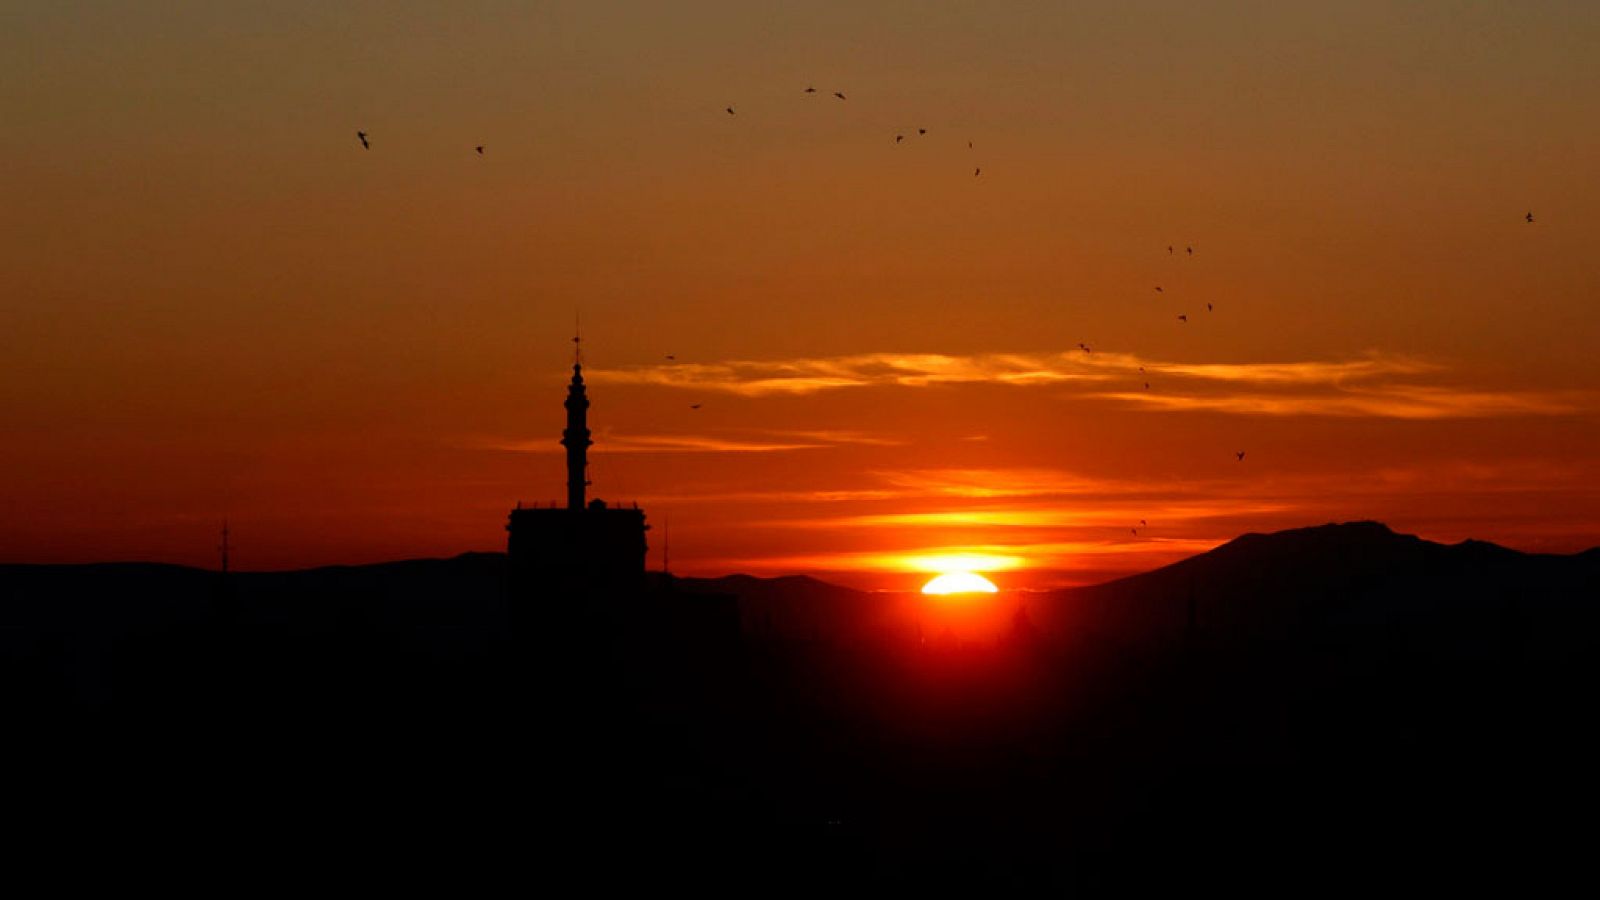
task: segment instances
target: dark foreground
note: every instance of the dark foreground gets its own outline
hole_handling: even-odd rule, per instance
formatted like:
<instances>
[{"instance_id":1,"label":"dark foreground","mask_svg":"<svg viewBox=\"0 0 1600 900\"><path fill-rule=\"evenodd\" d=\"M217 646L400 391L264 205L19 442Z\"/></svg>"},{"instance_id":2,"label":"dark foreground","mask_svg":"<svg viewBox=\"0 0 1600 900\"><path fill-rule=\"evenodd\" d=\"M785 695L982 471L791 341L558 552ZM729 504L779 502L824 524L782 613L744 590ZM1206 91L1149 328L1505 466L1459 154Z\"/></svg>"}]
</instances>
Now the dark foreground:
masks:
<instances>
[{"instance_id":1,"label":"dark foreground","mask_svg":"<svg viewBox=\"0 0 1600 900\"><path fill-rule=\"evenodd\" d=\"M1171 568L1093 589L1032 598L997 642L919 633L884 610L888 600L804 581L653 582L645 591L508 596L503 557L487 555L312 572L229 576L164 566L0 567L0 700L4 706L10 817L27 838L10 855L69 885L85 879L223 886L582 889L724 887L756 892L884 886L974 890L1046 886L1091 894L1199 886L1276 890L1497 887L1521 890L1591 881L1599 747L1592 725L1600 653L1600 553L1536 558L1477 543L1443 547L1358 524L1248 537Z\"/></svg>"}]
</instances>

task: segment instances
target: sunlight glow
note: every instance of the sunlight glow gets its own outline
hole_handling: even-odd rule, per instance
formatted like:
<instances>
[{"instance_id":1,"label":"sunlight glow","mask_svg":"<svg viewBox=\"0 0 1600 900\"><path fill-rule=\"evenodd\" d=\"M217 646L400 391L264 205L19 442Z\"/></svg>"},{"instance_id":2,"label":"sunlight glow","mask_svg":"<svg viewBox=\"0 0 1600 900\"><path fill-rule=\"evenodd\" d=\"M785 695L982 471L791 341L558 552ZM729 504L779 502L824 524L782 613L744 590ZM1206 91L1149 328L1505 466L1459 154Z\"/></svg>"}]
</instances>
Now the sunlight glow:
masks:
<instances>
[{"instance_id":1,"label":"sunlight glow","mask_svg":"<svg viewBox=\"0 0 1600 900\"><path fill-rule=\"evenodd\" d=\"M974 570L985 571L1008 570L1020 567L1025 561L1023 557L1018 555L977 552L949 552L932 554L900 556L897 560L901 568L914 571L941 573L970 571Z\"/></svg>"},{"instance_id":2,"label":"sunlight glow","mask_svg":"<svg viewBox=\"0 0 1600 900\"><path fill-rule=\"evenodd\" d=\"M993 583L983 576L969 572L950 572L935 577L922 587L922 593L927 594L995 593L999 590Z\"/></svg>"}]
</instances>

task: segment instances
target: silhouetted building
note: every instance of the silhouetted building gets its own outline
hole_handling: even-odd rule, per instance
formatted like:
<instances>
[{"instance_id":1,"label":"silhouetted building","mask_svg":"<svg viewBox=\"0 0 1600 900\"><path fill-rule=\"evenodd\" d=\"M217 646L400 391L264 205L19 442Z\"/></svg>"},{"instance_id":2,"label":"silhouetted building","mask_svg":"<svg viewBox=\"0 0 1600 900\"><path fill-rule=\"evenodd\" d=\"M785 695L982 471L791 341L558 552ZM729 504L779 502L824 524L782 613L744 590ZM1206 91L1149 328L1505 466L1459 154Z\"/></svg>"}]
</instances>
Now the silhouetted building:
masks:
<instances>
[{"instance_id":1,"label":"silhouetted building","mask_svg":"<svg viewBox=\"0 0 1600 900\"><path fill-rule=\"evenodd\" d=\"M517 508L510 512L508 550L515 584L527 585L620 586L643 581L647 550L645 513L636 506L614 509L601 500L586 501L587 477L587 449L593 444L586 421L589 404L580 363L575 363L566 401L567 423L561 442L566 447L567 501L565 508Z\"/></svg>"}]
</instances>

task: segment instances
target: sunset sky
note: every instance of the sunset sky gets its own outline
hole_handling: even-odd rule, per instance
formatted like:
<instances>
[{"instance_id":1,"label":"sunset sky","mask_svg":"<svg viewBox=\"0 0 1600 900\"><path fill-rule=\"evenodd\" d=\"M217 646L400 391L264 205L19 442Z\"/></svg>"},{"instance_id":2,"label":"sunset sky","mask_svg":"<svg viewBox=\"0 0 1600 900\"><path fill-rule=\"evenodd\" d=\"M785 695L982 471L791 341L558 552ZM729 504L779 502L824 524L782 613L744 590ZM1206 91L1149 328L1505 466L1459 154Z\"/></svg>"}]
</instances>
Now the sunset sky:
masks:
<instances>
[{"instance_id":1,"label":"sunset sky","mask_svg":"<svg viewBox=\"0 0 1600 900\"><path fill-rule=\"evenodd\" d=\"M214 566L221 520L231 522L239 568L270 569L503 549L508 508L562 496L560 437L575 315L582 316L596 495L647 508L655 567L668 518L674 572L809 573L863 586L904 587L952 567L983 570L1004 587L1087 583L1168 563L1246 532L1368 518L1439 541L1481 538L1524 550L1570 552L1600 544L1600 17L1593 2L645 3L6 2L0 17L0 562L147 559Z\"/></svg>"}]
</instances>

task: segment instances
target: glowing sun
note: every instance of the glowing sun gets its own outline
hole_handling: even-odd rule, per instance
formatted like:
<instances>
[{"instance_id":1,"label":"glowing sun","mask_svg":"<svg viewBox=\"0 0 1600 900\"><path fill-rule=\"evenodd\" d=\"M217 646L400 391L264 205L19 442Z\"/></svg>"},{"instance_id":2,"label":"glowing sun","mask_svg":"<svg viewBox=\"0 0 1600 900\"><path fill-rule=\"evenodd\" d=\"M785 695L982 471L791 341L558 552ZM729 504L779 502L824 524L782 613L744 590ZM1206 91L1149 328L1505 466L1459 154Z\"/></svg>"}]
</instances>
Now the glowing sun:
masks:
<instances>
[{"instance_id":1,"label":"glowing sun","mask_svg":"<svg viewBox=\"0 0 1600 900\"><path fill-rule=\"evenodd\" d=\"M924 594L994 593L999 590L993 583L983 576L969 572L951 572L937 576L925 584L921 589Z\"/></svg>"}]
</instances>

